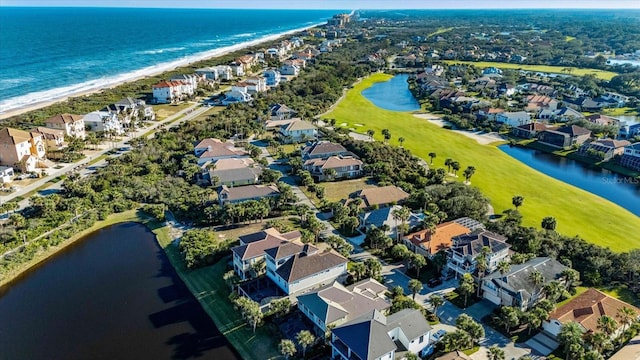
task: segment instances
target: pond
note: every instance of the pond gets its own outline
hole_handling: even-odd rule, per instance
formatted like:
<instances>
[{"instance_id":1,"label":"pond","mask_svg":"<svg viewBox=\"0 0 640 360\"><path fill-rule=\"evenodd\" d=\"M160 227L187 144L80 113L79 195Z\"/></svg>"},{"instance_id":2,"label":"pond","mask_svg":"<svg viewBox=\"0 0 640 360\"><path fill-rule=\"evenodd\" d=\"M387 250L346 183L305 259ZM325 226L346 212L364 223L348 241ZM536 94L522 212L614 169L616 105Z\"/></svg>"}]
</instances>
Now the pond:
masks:
<instances>
[{"instance_id":1,"label":"pond","mask_svg":"<svg viewBox=\"0 0 640 360\"><path fill-rule=\"evenodd\" d=\"M100 230L62 251L14 283L1 290L0 299L0 359L213 359L228 360L240 358L180 279L152 234L145 226L135 223L122 223Z\"/></svg>"},{"instance_id":2,"label":"pond","mask_svg":"<svg viewBox=\"0 0 640 360\"><path fill-rule=\"evenodd\" d=\"M619 175L608 170L590 167L580 162L536 150L506 145L500 145L499 149L514 158L547 175L607 199L640 216L640 186L637 179L630 178Z\"/></svg>"},{"instance_id":3,"label":"pond","mask_svg":"<svg viewBox=\"0 0 640 360\"><path fill-rule=\"evenodd\" d=\"M395 76L388 81L375 83L370 87L362 91L362 95L377 106L384 109L394 111L415 111L421 109L420 105L409 90L407 81L409 76L408 74L400 74Z\"/></svg>"}]
</instances>

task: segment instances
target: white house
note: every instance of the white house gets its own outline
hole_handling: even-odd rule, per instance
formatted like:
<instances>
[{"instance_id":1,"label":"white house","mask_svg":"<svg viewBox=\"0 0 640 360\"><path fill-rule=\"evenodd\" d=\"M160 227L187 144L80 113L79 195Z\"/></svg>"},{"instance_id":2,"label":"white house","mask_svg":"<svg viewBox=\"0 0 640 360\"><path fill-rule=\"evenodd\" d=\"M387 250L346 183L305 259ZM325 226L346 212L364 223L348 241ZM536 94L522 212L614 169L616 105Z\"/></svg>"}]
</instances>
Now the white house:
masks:
<instances>
[{"instance_id":1,"label":"white house","mask_svg":"<svg viewBox=\"0 0 640 360\"><path fill-rule=\"evenodd\" d=\"M9 166L0 166L0 182L3 183L8 183L12 181L14 175L14 171L13 167Z\"/></svg>"},{"instance_id":2,"label":"white house","mask_svg":"<svg viewBox=\"0 0 640 360\"><path fill-rule=\"evenodd\" d=\"M522 125L527 124L532 122L530 116L527 112L522 111L518 112L506 112L500 113L496 115L496 122L505 124L513 127Z\"/></svg>"},{"instance_id":3,"label":"white house","mask_svg":"<svg viewBox=\"0 0 640 360\"><path fill-rule=\"evenodd\" d=\"M348 322L333 329L331 343L333 359L346 360L358 359L363 360L394 360L404 358L395 352L400 351L399 346L403 347L402 351L409 351L416 354L429 345L431 332L431 328L420 311L416 309L405 309L385 317L380 311L375 310L368 314Z\"/></svg>"},{"instance_id":4,"label":"white house","mask_svg":"<svg viewBox=\"0 0 640 360\"><path fill-rule=\"evenodd\" d=\"M218 69L215 67L206 67L208 68L203 68L197 69L194 71L198 74L202 76L207 80L211 81L215 81L219 79Z\"/></svg>"},{"instance_id":5,"label":"white house","mask_svg":"<svg viewBox=\"0 0 640 360\"><path fill-rule=\"evenodd\" d=\"M122 125L118 118L118 116L114 113L103 111L95 111L85 115L84 122L86 126L88 131L97 132L109 132L113 131L115 135L120 135L124 133Z\"/></svg>"},{"instance_id":6,"label":"white house","mask_svg":"<svg viewBox=\"0 0 640 360\"><path fill-rule=\"evenodd\" d=\"M233 79L233 71L230 66L226 65L218 65L213 68L217 71L217 72L219 79L228 81Z\"/></svg>"},{"instance_id":7,"label":"white house","mask_svg":"<svg viewBox=\"0 0 640 360\"><path fill-rule=\"evenodd\" d=\"M203 80L204 80L204 76L200 75L196 73L197 74L181 74L172 76L169 80L172 81L176 81L185 83L192 90L190 91L195 91L198 87L198 83Z\"/></svg>"},{"instance_id":8,"label":"white house","mask_svg":"<svg viewBox=\"0 0 640 360\"><path fill-rule=\"evenodd\" d=\"M252 100L252 96L249 94L248 90L249 84L243 82L241 83L237 83L232 86L231 90L225 93L225 97L221 104L225 105L237 102L248 102Z\"/></svg>"},{"instance_id":9,"label":"white house","mask_svg":"<svg viewBox=\"0 0 640 360\"><path fill-rule=\"evenodd\" d=\"M153 86L153 96L154 102L159 104L164 103L170 103L181 100L186 96L190 96L194 94L195 88L189 83L182 81L163 81Z\"/></svg>"},{"instance_id":10,"label":"white house","mask_svg":"<svg viewBox=\"0 0 640 360\"><path fill-rule=\"evenodd\" d=\"M232 75L236 77L240 77L245 75L244 68L245 70L245 66L241 63L237 62L231 62L229 65Z\"/></svg>"},{"instance_id":11,"label":"white house","mask_svg":"<svg viewBox=\"0 0 640 360\"><path fill-rule=\"evenodd\" d=\"M45 126L49 128L55 129L59 129L63 130L67 136L80 138L81 139L85 139L85 128L84 117L83 115L65 114L60 114L45 120Z\"/></svg>"},{"instance_id":12,"label":"white house","mask_svg":"<svg viewBox=\"0 0 640 360\"><path fill-rule=\"evenodd\" d=\"M256 93L263 92L267 91L267 85L264 77L248 77L245 81L249 93Z\"/></svg>"},{"instance_id":13,"label":"white house","mask_svg":"<svg viewBox=\"0 0 640 360\"><path fill-rule=\"evenodd\" d=\"M300 70L301 69L297 66L292 64L284 64L279 68L279 72L283 75L291 75L295 76L299 74Z\"/></svg>"},{"instance_id":14,"label":"white house","mask_svg":"<svg viewBox=\"0 0 640 360\"><path fill-rule=\"evenodd\" d=\"M288 294L299 293L310 288L330 284L338 278L347 274L347 266L348 260L332 250L321 251L317 248L308 244L300 244L291 242L269 249L265 250L267 275L275 284Z\"/></svg>"},{"instance_id":15,"label":"white house","mask_svg":"<svg viewBox=\"0 0 640 360\"><path fill-rule=\"evenodd\" d=\"M278 85L280 83L281 79L281 73L276 70L271 69L264 71L263 75L266 80L266 85L269 86L274 87Z\"/></svg>"},{"instance_id":16,"label":"white house","mask_svg":"<svg viewBox=\"0 0 640 360\"><path fill-rule=\"evenodd\" d=\"M194 153L197 158L198 156L198 165L201 166L208 162L214 162L221 159L238 158L246 158L250 156L245 149L235 147L234 143L229 141L222 141L218 139L208 138L199 142L194 148Z\"/></svg>"},{"instance_id":17,"label":"white house","mask_svg":"<svg viewBox=\"0 0 640 360\"><path fill-rule=\"evenodd\" d=\"M293 241L299 241L301 238L301 234L298 230L286 233L281 233L273 227L259 232L241 236L239 238L241 244L232 248L234 270L241 280L245 280L252 277L252 265L265 260L265 250L271 248Z\"/></svg>"},{"instance_id":18,"label":"white house","mask_svg":"<svg viewBox=\"0 0 640 360\"><path fill-rule=\"evenodd\" d=\"M302 120L296 120L284 125L280 128L280 132L281 140L286 143L299 142L303 140L316 139L317 137L317 127L309 122Z\"/></svg>"}]
</instances>

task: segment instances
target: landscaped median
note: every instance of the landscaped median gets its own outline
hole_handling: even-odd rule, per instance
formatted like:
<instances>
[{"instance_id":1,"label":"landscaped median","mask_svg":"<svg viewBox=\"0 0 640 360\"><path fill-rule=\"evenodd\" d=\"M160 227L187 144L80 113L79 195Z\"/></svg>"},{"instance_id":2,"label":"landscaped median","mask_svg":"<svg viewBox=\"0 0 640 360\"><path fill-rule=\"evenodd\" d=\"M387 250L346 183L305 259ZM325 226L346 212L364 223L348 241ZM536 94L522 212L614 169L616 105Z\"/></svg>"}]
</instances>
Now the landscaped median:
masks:
<instances>
[{"instance_id":1,"label":"landscaped median","mask_svg":"<svg viewBox=\"0 0 640 360\"><path fill-rule=\"evenodd\" d=\"M492 62L459 61L455 60L445 60L445 63L452 65L456 64L471 65L481 68L493 67L502 69L519 70L534 72L579 76L589 75L593 75L599 79L608 81L619 74L614 72L597 69L544 65L532 65L512 63Z\"/></svg>"},{"instance_id":2,"label":"landscaped median","mask_svg":"<svg viewBox=\"0 0 640 360\"><path fill-rule=\"evenodd\" d=\"M396 139L404 136L403 146L422 159L430 160L428 154L435 151L434 166L443 167L445 159L450 158L459 162L462 168L473 166L477 169L471 180L473 186L477 186L491 201L496 214L513 207L511 203L513 195L524 196L524 204L518 209L524 217L523 224L539 228L543 217L554 216L558 222L557 231L570 236L578 235L588 241L621 252L640 247L640 235L637 231L638 217L631 212L607 200L548 176L529 167L499 150L495 144L482 145L463 135L441 128L426 120L414 116L410 113L389 111L377 107L361 95L361 91L377 82L390 80L391 76L386 74L374 74L353 87L335 109L323 117L336 119L337 124L345 123L347 127L356 128L354 124L363 124L359 131L374 130L378 141L382 141L382 129L389 129L392 136L391 143L397 143Z\"/></svg>"}]
</instances>

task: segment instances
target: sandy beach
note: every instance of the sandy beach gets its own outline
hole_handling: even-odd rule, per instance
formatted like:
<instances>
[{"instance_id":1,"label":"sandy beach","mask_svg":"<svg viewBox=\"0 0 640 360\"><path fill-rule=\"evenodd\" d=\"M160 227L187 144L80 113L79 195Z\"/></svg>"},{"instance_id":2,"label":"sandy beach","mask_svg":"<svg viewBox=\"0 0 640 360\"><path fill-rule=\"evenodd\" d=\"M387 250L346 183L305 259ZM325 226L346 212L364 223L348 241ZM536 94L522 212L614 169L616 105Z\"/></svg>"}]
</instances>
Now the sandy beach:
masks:
<instances>
[{"instance_id":1,"label":"sandy beach","mask_svg":"<svg viewBox=\"0 0 640 360\"><path fill-rule=\"evenodd\" d=\"M463 135L472 139L476 140L479 144L486 145L497 142L504 142L505 140L496 133L487 133L479 131L476 132L460 130L450 130ZM424 114L415 114L413 115L419 118L424 119L440 127L451 124L436 115L428 113Z\"/></svg>"},{"instance_id":2,"label":"sandy beach","mask_svg":"<svg viewBox=\"0 0 640 360\"><path fill-rule=\"evenodd\" d=\"M73 97L80 97L96 93L106 89L114 88L123 84L136 81L146 77L158 75L182 67L198 62L222 56L246 48L258 45L262 43L272 41L284 36L296 33L321 25L323 23L317 23L304 27L295 29L230 46L214 49L196 54L188 58L169 62L153 66L117 76L114 76L112 81L108 81L98 86L91 87L76 91L64 92L58 95L50 95L46 100L33 102L28 104L0 112L0 120L8 118L52 105L66 100ZM65 91L61 89L54 89L41 92L44 93L50 93L54 90Z\"/></svg>"}]
</instances>

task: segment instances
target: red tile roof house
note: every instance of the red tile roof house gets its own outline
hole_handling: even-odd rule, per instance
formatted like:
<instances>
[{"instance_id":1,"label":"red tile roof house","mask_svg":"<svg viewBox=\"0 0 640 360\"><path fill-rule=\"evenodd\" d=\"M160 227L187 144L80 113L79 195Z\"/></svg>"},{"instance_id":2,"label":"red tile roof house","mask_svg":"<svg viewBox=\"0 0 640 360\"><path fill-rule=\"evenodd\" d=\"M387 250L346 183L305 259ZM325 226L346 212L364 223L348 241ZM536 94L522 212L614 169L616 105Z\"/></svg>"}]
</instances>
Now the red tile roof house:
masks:
<instances>
[{"instance_id":1,"label":"red tile roof house","mask_svg":"<svg viewBox=\"0 0 640 360\"><path fill-rule=\"evenodd\" d=\"M470 233L474 230L484 227L481 223L470 218L465 217L437 225L434 232L430 229L426 229L406 235L403 240L409 250L430 258L440 251L449 249L453 243L453 237Z\"/></svg>"},{"instance_id":2,"label":"red tile roof house","mask_svg":"<svg viewBox=\"0 0 640 360\"><path fill-rule=\"evenodd\" d=\"M337 279L347 274L347 259L332 250L322 251L311 245L291 242L265 250L267 275L274 283L289 295L299 293L311 288L328 285Z\"/></svg>"},{"instance_id":3,"label":"red tile roof house","mask_svg":"<svg viewBox=\"0 0 640 360\"><path fill-rule=\"evenodd\" d=\"M304 162L303 166L305 170L309 171L314 179L318 181L337 179L346 179L359 177L363 175L363 167L364 163L356 157L352 156L347 156L339 155L337 156L332 156L326 159L310 159ZM335 176L331 179L329 179L328 172L330 170L335 170Z\"/></svg>"},{"instance_id":4,"label":"red tile roof house","mask_svg":"<svg viewBox=\"0 0 640 360\"><path fill-rule=\"evenodd\" d=\"M234 270L241 280L246 280L253 277L251 265L265 259L265 250L271 248L294 241L299 241L301 238L301 234L298 230L285 233L281 233L273 227L259 232L241 236L239 237L240 245L236 246L231 249L233 256L233 262Z\"/></svg>"},{"instance_id":5,"label":"red tile roof house","mask_svg":"<svg viewBox=\"0 0 640 360\"><path fill-rule=\"evenodd\" d=\"M549 315L549 320L545 321L542 326L544 331L554 337L560 333L562 325L570 322L574 322L578 323L584 333L589 333L598 332L598 320L601 316L606 315L619 322L618 315L618 310L624 307L631 309L636 313L636 320L640 318L640 309L622 301L605 294L593 288L591 288L558 308ZM621 325L611 337L616 337L622 329Z\"/></svg>"}]
</instances>

